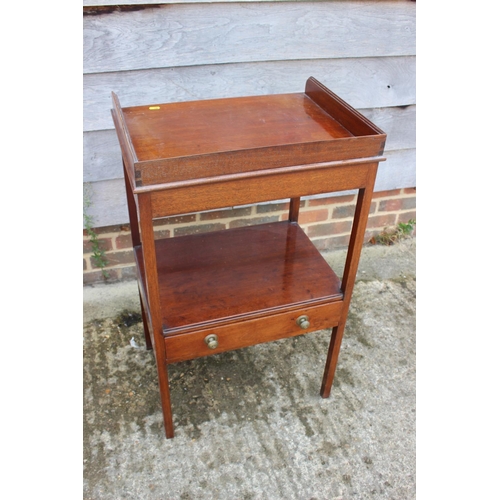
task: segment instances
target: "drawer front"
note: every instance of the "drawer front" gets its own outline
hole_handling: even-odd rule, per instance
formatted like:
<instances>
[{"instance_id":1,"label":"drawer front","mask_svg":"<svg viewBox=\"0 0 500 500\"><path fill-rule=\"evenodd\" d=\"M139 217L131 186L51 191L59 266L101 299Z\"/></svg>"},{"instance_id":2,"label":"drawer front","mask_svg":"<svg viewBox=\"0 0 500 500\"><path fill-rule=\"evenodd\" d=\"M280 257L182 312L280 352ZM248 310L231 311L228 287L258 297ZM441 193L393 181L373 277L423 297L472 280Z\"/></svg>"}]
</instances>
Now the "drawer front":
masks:
<instances>
[{"instance_id":1,"label":"drawer front","mask_svg":"<svg viewBox=\"0 0 500 500\"><path fill-rule=\"evenodd\" d=\"M292 311L251 319L217 327L207 328L189 333L175 335L165 338L166 360L170 363L192 359L284 338L295 336L335 326L338 324L343 304L343 300L331 303L303 308Z\"/></svg>"}]
</instances>

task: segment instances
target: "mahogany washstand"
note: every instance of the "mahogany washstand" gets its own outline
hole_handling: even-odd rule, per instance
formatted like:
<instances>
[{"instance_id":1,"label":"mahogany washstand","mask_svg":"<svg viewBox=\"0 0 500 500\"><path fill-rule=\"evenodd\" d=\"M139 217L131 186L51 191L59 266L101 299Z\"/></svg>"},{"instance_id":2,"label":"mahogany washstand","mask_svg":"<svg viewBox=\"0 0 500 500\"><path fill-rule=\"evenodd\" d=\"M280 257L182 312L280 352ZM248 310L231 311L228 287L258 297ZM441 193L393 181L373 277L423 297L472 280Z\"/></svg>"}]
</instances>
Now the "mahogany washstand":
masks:
<instances>
[{"instance_id":1,"label":"mahogany washstand","mask_svg":"<svg viewBox=\"0 0 500 500\"><path fill-rule=\"evenodd\" d=\"M332 332L320 394L326 399L330 394L361 251L378 165L382 161L386 134L311 76L307 81L304 93L242 97L128 107L122 108L114 92L112 114L121 149L132 237L136 260L146 344L155 354L166 436L170 439L174 434L167 365L173 363L329 328ZM300 197L357 189L358 195L343 276L339 279L298 224ZM289 219L285 221L163 239L155 239L152 220L163 217L264 202L290 198Z\"/></svg>"}]
</instances>

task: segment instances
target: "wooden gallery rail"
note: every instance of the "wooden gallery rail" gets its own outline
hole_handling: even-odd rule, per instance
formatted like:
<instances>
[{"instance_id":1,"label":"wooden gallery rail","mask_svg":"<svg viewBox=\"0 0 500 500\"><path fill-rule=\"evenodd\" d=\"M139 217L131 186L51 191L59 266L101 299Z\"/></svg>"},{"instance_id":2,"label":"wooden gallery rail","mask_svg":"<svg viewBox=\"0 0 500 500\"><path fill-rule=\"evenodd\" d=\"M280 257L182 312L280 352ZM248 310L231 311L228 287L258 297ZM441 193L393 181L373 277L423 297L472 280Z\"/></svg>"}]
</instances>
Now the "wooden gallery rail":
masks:
<instances>
[{"instance_id":1,"label":"wooden gallery rail","mask_svg":"<svg viewBox=\"0 0 500 500\"><path fill-rule=\"evenodd\" d=\"M117 96L112 92L113 105L112 114L122 153L129 214L136 261L146 343L155 353L166 435L170 439L174 434L167 366L172 363L329 328L333 329L320 393L325 399L330 394L362 246L378 165L382 158L386 134L312 77L307 80L304 93L231 98L121 108ZM298 225L300 197L345 190L358 190L357 202L343 276L340 280ZM290 198L289 220L285 221L193 235L155 240L152 221L156 218L269 201Z\"/></svg>"}]
</instances>

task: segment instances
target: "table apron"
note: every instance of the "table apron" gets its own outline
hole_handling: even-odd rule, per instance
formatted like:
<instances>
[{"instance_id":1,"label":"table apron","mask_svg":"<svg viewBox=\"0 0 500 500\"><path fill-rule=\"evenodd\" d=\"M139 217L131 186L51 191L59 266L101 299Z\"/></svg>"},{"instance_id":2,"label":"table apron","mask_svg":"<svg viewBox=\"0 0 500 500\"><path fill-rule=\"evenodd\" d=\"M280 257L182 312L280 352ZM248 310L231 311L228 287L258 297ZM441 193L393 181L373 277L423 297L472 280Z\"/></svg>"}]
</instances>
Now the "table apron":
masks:
<instances>
[{"instance_id":1,"label":"table apron","mask_svg":"<svg viewBox=\"0 0 500 500\"><path fill-rule=\"evenodd\" d=\"M228 206L238 206L281 199L364 188L375 177L370 174L379 167L377 162L358 165L354 168L350 165L319 169L289 172L277 172L270 175L215 181L206 184L185 186L139 194L139 196L150 195L152 205L153 217L157 218L184 213L197 212L214 209L221 208L221 200L227 200Z\"/></svg>"},{"instance_id":2,"label":"table apron","mask_svg":"<svg viewBox=\"0 0 500 500\"><path fill-rule=\"evenodd\" d=\"M262 343L300 335L335 326L339 323L343 310L344 303L341 299L337 301L316 306L311 306L249 320L244 320L224 326L214 326L190 333L180 334L165 337L166 363L178 362L254 345ZM205 342L205 338L213 333L218 336L218 348L210 349ZM297 318L307 314L310 324L309 328L303 330L297 323Z\"/></svg>"}]
</instances>

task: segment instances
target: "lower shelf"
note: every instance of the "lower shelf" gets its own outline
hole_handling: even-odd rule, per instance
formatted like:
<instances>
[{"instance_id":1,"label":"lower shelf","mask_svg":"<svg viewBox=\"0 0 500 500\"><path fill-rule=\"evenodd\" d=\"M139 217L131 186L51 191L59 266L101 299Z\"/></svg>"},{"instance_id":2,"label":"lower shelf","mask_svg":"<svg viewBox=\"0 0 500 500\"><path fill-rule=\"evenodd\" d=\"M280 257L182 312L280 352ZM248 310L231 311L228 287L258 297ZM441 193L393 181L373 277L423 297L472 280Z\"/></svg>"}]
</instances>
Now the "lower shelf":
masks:
<instances>
[{"instance_id":1,"label":"lower shelf","mask_svg":"<svg viewBox=\"0 0 500 500\"><path fill-rule=\"evenodd\" d=\"M331 312L325 316L328 307L321 313L324 317L322 321L312 321L309 330L324 328L339 315L343 297L340 280L297 224L286 221L166 239L156 241L156 253L164 335L167 340L179 336L178 342L188 333L200 332L237 325L240 329L247 324L239 340L230 343L251 345L258 342L242 339L250 334L250 328L259 324L270 331L276 331L275 337L300 311L334 303L338 303ZM144 294L146 280L141 247L135 248L139 274L139 281L146 309L148 304ZM284 336L306 333L298 328ZM272 315L275 319L269 322Z\"/></svg>"}]
</instances>

